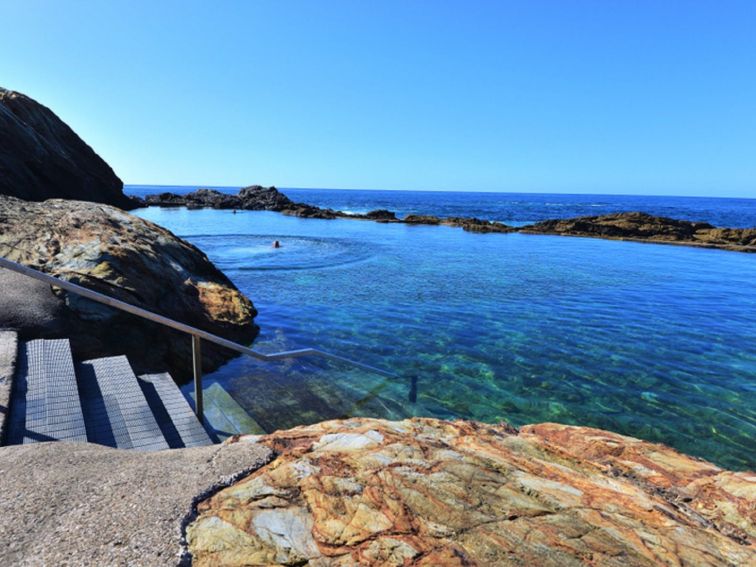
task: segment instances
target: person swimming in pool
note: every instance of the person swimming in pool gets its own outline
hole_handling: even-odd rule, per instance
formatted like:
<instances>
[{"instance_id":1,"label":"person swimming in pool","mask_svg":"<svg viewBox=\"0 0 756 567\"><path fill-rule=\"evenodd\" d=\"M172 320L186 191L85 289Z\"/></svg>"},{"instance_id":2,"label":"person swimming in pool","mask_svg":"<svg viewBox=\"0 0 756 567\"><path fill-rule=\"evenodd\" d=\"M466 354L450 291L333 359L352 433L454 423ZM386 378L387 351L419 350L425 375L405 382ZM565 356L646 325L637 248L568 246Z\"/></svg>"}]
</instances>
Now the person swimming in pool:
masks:
<instances>
[{"instance_id":1,"label":"person swimming in pool","mask_svg":"<svg viewBox=\"0 0 756 567\"><path fill-rule=\"evenodd\" d=\"M281 247L280 241L276 240L275 240L272 245L273 248L277 249Z\"/></svg>"}]
</instances>

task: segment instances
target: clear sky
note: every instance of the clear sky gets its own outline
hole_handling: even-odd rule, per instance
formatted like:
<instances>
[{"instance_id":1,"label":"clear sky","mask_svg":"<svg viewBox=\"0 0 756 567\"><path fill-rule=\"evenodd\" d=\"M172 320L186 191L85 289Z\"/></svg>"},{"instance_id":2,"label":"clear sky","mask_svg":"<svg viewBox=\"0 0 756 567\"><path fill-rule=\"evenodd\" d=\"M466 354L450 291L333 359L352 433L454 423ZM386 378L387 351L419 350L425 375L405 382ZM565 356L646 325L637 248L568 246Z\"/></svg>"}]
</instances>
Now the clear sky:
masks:
<instances>
[{"instance_id":1,"label":"clear sky","mask_svg":"<svg viewBox=\"0 0 756 567\"><path fill-rule=\"evenodd\" d=\"M0 85L26 93L52 108L107 160L127 184L244 185L255 183L305 187L665 194L756 197L756 0L653 0L389 1L254 2L1 0Z\"/></svg>"}]
</instances>

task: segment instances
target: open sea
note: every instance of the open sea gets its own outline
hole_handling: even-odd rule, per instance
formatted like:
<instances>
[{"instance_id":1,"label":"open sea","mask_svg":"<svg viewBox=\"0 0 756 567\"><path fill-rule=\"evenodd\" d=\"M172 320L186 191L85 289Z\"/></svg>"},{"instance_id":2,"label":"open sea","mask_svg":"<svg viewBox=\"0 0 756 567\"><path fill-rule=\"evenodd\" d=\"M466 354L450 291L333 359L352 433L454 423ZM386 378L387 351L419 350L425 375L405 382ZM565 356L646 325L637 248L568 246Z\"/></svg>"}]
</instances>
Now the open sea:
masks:
<instances>
[{"instance_id":1,"label":"open sea","mask_svg":"<svg viewBox=\"0 0 756 567\"><path fill-rule=\"evenodd\" d=\"M475 234L448 227L383 224L363 221L300 219L269 212L163 209L152 207L135 212L196 244L255 302L262 331L254 346L265 352L313 346L397 373L397 380L323 360L265 364L239 357L205 378L207 386L218 381L266 431L344 416L468 418L516 425L545 421L594 426L662 443L733 469L756 469L756 254L596 239L514 234ZM733 227L756 226L756 199L289 189L281 190L294 200L356 213L384 207L396 212L479 217L517 225L547 219L633 210ZM139 195L164 191L187 192L197 187L126 186L127 193ZM282 249L271 249L272 240L281 240ZM409 401L414 378L417 400Z\"/></svg>"}]
</instances>

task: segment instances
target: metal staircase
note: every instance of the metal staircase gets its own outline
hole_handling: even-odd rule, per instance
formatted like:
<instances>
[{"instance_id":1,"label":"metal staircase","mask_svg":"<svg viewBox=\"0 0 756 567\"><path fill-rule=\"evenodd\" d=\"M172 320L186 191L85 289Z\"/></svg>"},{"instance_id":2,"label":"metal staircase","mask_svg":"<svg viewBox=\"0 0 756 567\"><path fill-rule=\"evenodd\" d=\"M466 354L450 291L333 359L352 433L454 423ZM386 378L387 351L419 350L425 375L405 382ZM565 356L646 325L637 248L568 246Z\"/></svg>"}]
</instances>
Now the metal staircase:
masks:
<instances>
[{"instance_id":1,"label":"metal staircase","mask_svg":"<svg viewBox=\"0 0 756 567\"><path fill-rule=\"evenodd\" d=\"M91 442L116 448L149 451L213 444L212 439L193 412L188 402L168 374L154 374L137 377L125 356L110 357L74 363L68 339L44 340L40 339L22 343L18 349L18 362L10 398L5 445L50 441Z\"/></svg>"},{"instance_id":2,"label":"metal staircase","mask_svg":"<svg viewBox=\"0 0 756 567\"><path fill-rule=\"evenodd\" d=\"M17 333L0 329L0 444L19 444L49 441L73 441L90 442L125 449L152 450L207 445L234 434L264 432L259 424L240 407L219 384L213 384L207 389L209 410L207 419L204 412L201 342L206 341L258 360L270 362L308 357L318 357L342 363L392 379L399 379L395 374L339 355L313 348L264 353L213 334L7 259L0 255L0 268L12 271L87 299L187 334L191 337L194 391L190 400L186 399L168 374L153 374L136 377L125 356L101 358L74 364L68 339L34 340L19 345L17 372L9 372L8 358L16 359ZM409 399L414 404L417 394L416 377L411 377ZM12 381L13 387L10 393L8 386Z\"/></svg>"}]
</instances>

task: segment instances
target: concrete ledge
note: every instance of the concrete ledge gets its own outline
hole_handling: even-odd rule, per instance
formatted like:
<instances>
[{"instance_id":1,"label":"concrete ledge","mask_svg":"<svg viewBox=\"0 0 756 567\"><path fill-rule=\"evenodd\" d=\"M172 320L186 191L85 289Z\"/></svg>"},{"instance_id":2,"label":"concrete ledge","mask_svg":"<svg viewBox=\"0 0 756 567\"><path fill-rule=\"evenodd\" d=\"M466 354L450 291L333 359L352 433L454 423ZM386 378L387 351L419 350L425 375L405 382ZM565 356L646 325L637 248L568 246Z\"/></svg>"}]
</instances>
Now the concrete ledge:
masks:
<instances>
[{"instance_id":1,"label":"concrete ledge","mask_svg":"<svg viewBox=\"0 0 756 567\"><path fill-rule=\"evenodd\" d=\"M0 447L0 553L3 565L25 566L56 565L137 565L145 567L175 565L180 561L182 523L191 511L198 496L207 497L208 490L222 485L241 471L250 472L268 463L274 456L268 447L247 441L202 447L154 452L124 451L87 443L45 443Z\"/></svg>"},{"instance_id":2,"label":"concrete ledge","mask_svg":"<svg viewBox=\"0 0 756 567\"><path fill-rule=\"evenodd\" d=\"M18 346L18 340L16 331L0 330L0 444L4 443L6 432L6 424L9 412L11 393L16 366Z\"/></svg>"}]
</instances>

